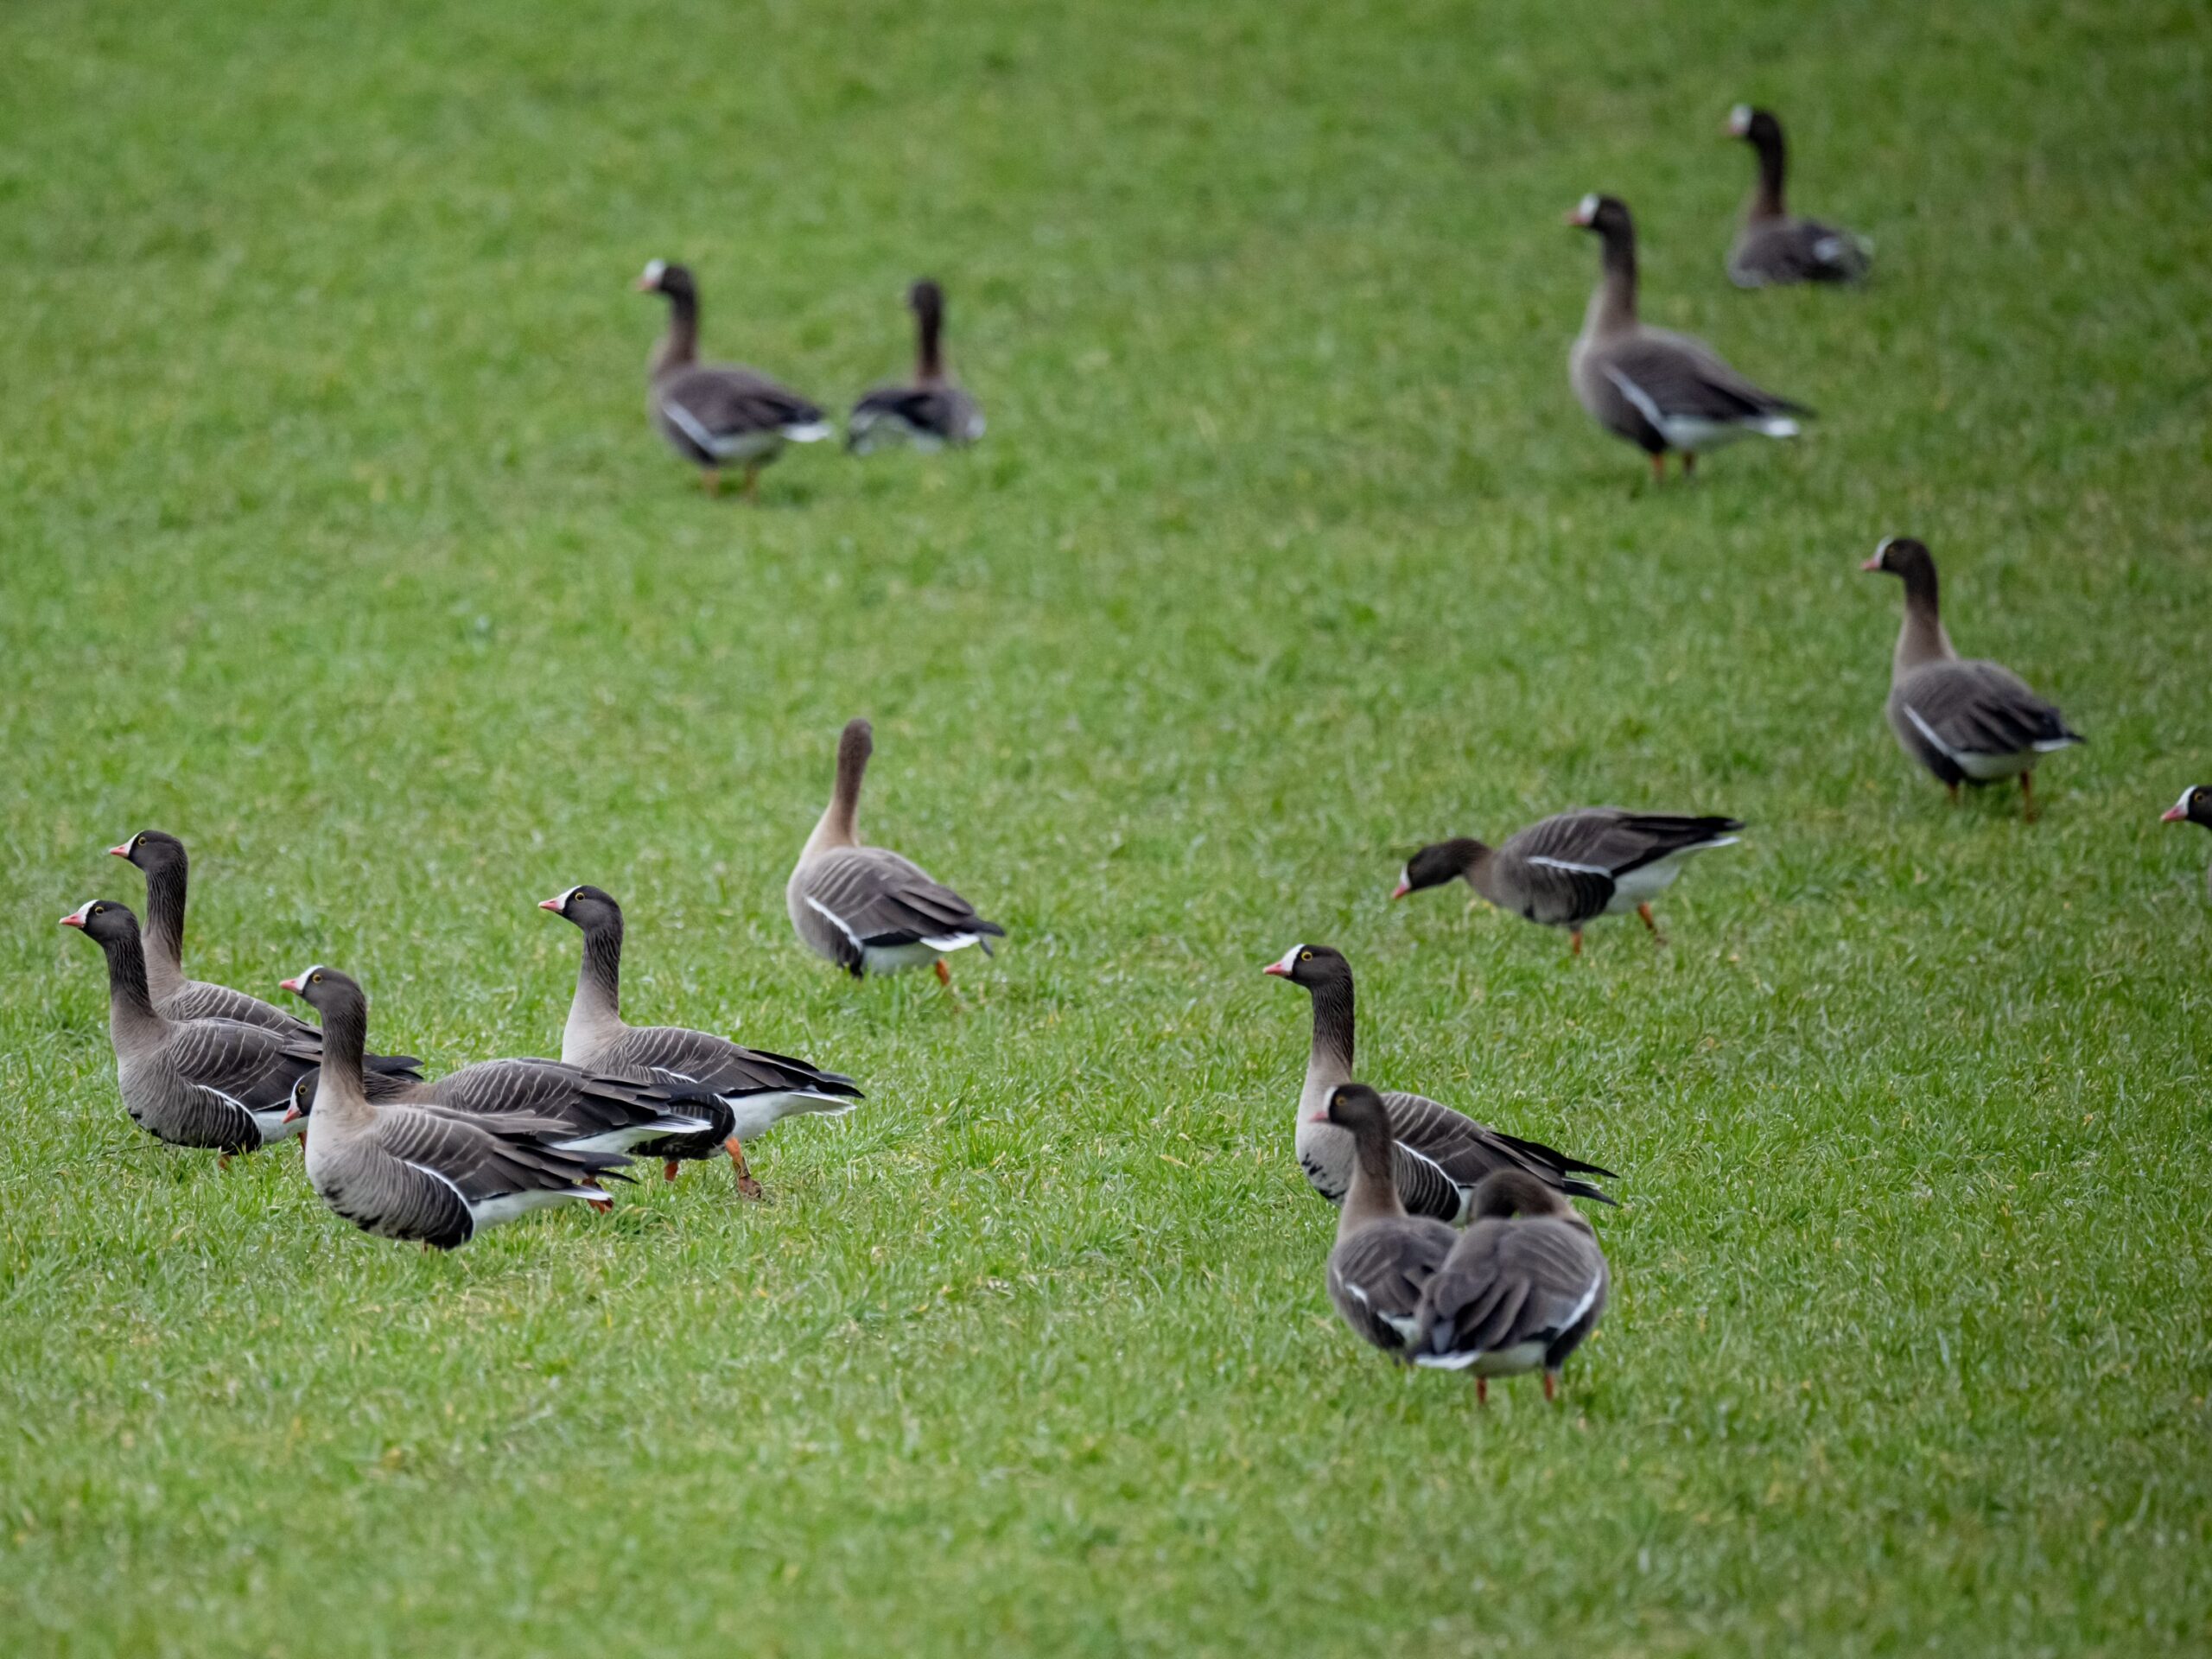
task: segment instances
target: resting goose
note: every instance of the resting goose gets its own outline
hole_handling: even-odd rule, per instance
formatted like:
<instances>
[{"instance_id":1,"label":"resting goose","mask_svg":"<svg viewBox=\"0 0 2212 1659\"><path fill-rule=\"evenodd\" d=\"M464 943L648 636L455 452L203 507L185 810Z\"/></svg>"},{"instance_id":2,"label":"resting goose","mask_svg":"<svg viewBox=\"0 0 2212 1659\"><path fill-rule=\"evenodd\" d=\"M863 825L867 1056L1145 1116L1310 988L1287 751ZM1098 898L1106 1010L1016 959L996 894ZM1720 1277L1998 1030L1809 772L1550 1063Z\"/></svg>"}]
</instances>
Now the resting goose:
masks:
<instances>
[{"instance_id":1,"label":"resting goose","mask_svg":"<svg viewBox=\"0 0 2212 1659\"><path fill-rule=\"evenodd\" d=\"M670 1137L702 1135L713 1126L708 1115L684 1111L665 1090L540 1058L494 1059L467 1065L433 1081L405 1080L375 1093L376 1099L478 1116L531 1118L563 1127L568 1134L557 1143L570 1149L625 1152ZM293 1086L293 1109L302 1117L311 1110L320 1081L317 1072L308 1072Z\"/></svg>"},{"instance_id":2,"label":"resting goose","mask_svg":"<svg viewBox=\"0 0 2212 1659\"><path fill-rule=\"evenodd\" d=\"M1611 1202L1598 1187L1572 1177L1582 1173L1612 1178L1612 1172L1565 1155L1547 1146L1501 1133L1434 1101L1401 1090L1385 1095L1395 1140L1394 1188L1410 1213L1456 1224L1467 1215L1473 1192L1483 1178L1500 1169L1521 1169L1575 1196ZM1307 989L1313 1000L1313 1037L1308 1065L1300 1097L1294 1147L1301 1168L1314 1190L1332 1204L1343 1204L1351 1188L1357 1161L1352 1136L1325 1116L1332 1090L1354 1079L1355 998L1352 972L1342 954L1328 945L1298 944L1262 970Z\"/></svg>"},{"instance_id":3,"label":"resting goose","mask_svg":"<svg viewBox=\"0 0 2212 1659\"><path fill-rule=\"evenodd\" d=\"M2212 789L2203 785L2195 785L2184 791L2175 804L2162 814L2161 822L2193 822L2212 830ZM2212 868L2208 868L2207 875L2208 892L2212 893Z\"/></svg>"},{"instance_id":4,"label":"resting goose","mask_svg":"<svg viewBox=\"0 0 2212 1659\"><path fill-rule=\"evenodd\" d=\"M1584 925L1602 915L1636 912L1658 944L1662 944L1649 901L1671 885L1689 855L1735 843L1744 823L1731 817L1631 813L1614 807L1573 809L1527 827L1493 849L1473 838L1459 838L1424 847L1409 859L1391 896L1395 899L1461 878L1488 902L1539 924L1571 929L1571 955L1580 954Z\"/></svg>"},{"instance_id":5,"label":"resting goose","mask_svg":"<svg viewBox=\"0 0 2212 1659\"><path fill-rule=\"evenodd\" d=\"M1758 387L1728 365L1705 341L1643 324L1638 320L1636 237L1629 209L1617 198L1592 194L1568 215L1568 224L1593 231L1602 240L1602 275L1570 355L1570 383L1584 409L1607 429L1649 454L1655 480L1663 480L1665 454L1681 453L1685 474L1693 470L1695 454L1755 434L1777 438L1796 436L1801 429L1794 416L1811 416L1810 410Z\"/></svg>"},{"instance_id":6,"label":"resting goose","mask_svg":"<svg viewBox=\"0 0 2212 1659\"><path fill-rule=\"evenodd\" d=\"M362 1084L368 1001L358 983L336 969L319 964L281 983L321 1014L325 1061L315 1110L307 1121L306 1167L312 1185L333 1211L372 1234L449 1250L468 1242L477 1231L571 1199L605 1207L612 1201L599 1183L627 1164L620 1154L580 1149L567 1143L569 1124L520 1115L474 1116L422 1105L369 1100Z\"/></svg>"},{"instance_id":7,"label":"resting goose","mask_svg":"<svg viewBox=\"0 0 2212 1659\"><path fill-rule=\"evenodd\" d=\"M906 442L925 452L971 442L982 436L985 423L976 401L944 372L941 343L944 302L942 289L934 280L924 279L912 284L906 299L917 319L918 339L917 367L912 385L878 387L864 395L852 410L847 427L848 448L863 456L880 448Z\"/></svg>"},{"instance_id":8,"label":"resting goose","mask_svg":"<svg viewBox=\"0 0 2212 1659\"><path fill-rule=\"evenodd\" d=\"M60 925L80 929L104 950L109 970L111 1036L121 1096L134 1122L168 1145L219 1150L222 1162L296 1132L286 1124L294 1083L321 1062L320 1045L263 1027L221 1018L170 1019L158 1010L149 992L144 951L136 916L121 904L94 900L62 918Z\"/></svg>"},{"instance_id":9,"label":"resting goose","mask_svg":"<svg viewBox=\"0 0 2212 1659\"><path fill-rule=\"evenodd\" d=\"M1566 1358L1594 1330L1607 1301L1610 1270L1590 1224L1559 1192L1519 1172L1502 1172L1484 1180L1476 1195L1474 1217L1422 1293L1410 1352L1415 1364L1476 1372L1478 1401L1487 1402L1487 1378L1541 1369L1546 1400L1555 1398L1557 1376Z\"/></svg>"},{"instance_id":10,"label":"resting goose","mask_svg":"<svg viewBox=\"0 0 2212 1659\"><path fill-rule=\"evenodd\" d=\"M1937 572L1931 554L1924 543L1907 537L1885 538L1861 569L1900 576L1906 592L1904 620L1893 656L1891 688L1886 704L1886 717L1901 747L1945 785L1955 804L1961 782L1980 785L2018 776L2027 820L2038 816L2031 785L2032 769L2044 754L2085 741L2068 727L2057 709L2039 698L2016 674L1993 661L1959 658L1940 619Z\"/></svg>"},{"instance_id":11,"label":"resting goose","mask_svg":"<svg viewBox=\"0 0 2212 1659\"><path fill-rule=\"evenodd\" d=\"M858 978L931 964L941 983L950 983L944 955L976 944L991 955L990 938L1004 937L1004 928L979 916L967 900L896 852L861 844L856 830L857 801L873 745L870 721L855 718L841 734L834 795L805 844L786 886L787 912L802 944Z\"/></svg>"},{"instance_id":12,"label":"resting goose","mask_svg":"<svg viewBox=\"0 0 2212 1659\"><path fill-rule=\"evenodd\" d=\"M1425 1286L1452 1251L1457 1236L1452 1228L1431 1217L1408 1215L1396 1187L1391 1114L1383 1096L1367 1085L1349 1082L1331 1089L1325 1106L1312 1118L1348 1139L1354 1151L1351 1184L1339 1213L1336 1240L1327 1262L1328 1291L1338 1314L1357 1336L1403 1363L1419 1331L1418 1314Z\"/></svg>"},{"instance_id":13,"label":"resting goose","mask_svg":"<svg viewBox=\"0 0 2212 1659\"><path fill-rule=\"evenodd\" d=\"M1765 110L1738 104L1732 112L1727 129L1730 137L1750 143L1758 154L1758 177L1727 261L1728 276L1738 287L1747 288L1802 283L1854 283L1864 278L1871 265L1872 247L1863 238L1834 226L1789 214L1784 203L1785 143L1778 118Z\"/></svg>"},{"instance_id":14,"label":"resting goose","mask_svg":"<svg viewBox=\"0 0 2212 1659\"><path fill-rule=\"evenodd\" d=\"M661 293L671 303L670 327L653 353L649 368L649 411L664 438L677 454L702 469L702 481L710 493L720 492L720 467L736 461L745 467L743 491L748 499L756 498L759 470L776 459L786 442L813 443L832 435L818 406L747 366L702 365L697 361L698 299L695 280L688 268L656 259L648 264L634 286L640 291Z\"/></svg>"},{"instance_id":15,"label":"resting goose","mask_svg":"<svg viewBox=\"0 0 2212 1659\"><path fill-rule=\"evenodd\" d=\"M640 1143L639 1155L664 1160L665 1179L674 1180L679 1163L728 1153L740 1193L756 1199L765 1193L746 1163L743 1145L793 1114L843 1116L863 1096L852 1079L789 1057L740 1046L719 1036L681 1027L636 1027L624 1022L619 1008L623 919L620 905L604 891L586 884L541 902L539 906L570 920L584 935L577 986L563 1034L562 1060L568 1064L667 1090L677 1110L709 1120L703 1130Z\"/></svg>"}]
</instances>

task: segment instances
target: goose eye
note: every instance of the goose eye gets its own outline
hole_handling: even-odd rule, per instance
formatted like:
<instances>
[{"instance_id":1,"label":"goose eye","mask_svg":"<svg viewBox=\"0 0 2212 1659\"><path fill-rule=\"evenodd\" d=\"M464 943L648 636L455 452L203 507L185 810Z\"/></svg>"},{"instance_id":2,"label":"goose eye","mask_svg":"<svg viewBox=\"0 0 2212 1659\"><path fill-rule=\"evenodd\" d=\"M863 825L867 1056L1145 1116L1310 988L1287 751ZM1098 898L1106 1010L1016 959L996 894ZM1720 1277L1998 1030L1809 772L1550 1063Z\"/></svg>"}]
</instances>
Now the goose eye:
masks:
<instances>
[{"instance_id":1,"label":"goose eye","mask_svg":"<svg viewBox=\"0 0 2212 1659\"><path fill-rule=\"evenodd\" d=\"M1312 953L1309 950L1300 952L1300 961L1310 961L1312 958Z\"/></svg>"},{"instance_id":2,"label":"goose eye","mask_svg":"<svg viewBox=\"0 0 2212 1659\"><path fill-rule=\"evenodd\" d=\"M311 982L318 983L322 982L323 975L319 972L311 976Z\"/></svg>"}]
</instances>

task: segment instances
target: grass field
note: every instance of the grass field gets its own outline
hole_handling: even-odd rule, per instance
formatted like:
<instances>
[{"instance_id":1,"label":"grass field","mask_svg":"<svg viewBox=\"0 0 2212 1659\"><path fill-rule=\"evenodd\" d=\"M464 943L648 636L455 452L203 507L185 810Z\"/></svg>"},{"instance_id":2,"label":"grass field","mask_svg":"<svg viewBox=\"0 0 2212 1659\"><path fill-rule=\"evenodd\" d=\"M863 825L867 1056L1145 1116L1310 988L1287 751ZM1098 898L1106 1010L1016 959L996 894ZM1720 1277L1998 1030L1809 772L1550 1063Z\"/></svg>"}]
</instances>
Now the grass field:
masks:
<instances>
[{"instance_id":1,"label":"grass field","mask_svg":"<svg viewBox=\"0 0 2212 1659\"><path fill-rule=\"evenodd\" d=\"M885 5L20 3L0 17L0 1648L11 1654L1509 1654L2202 1653L2212 1617L2209 838L2156 815L2211 769L2212 38L2187 0L1982 3ZM588 880L626 902L632 1016L717 1028L856 1073L866 1109L761 1142L762 1208L711 1167L434 1257L364 1237L321 1207L289 1147L221 1170L135 1130L117 1100L99 954L54 920L89 895L143 902L138 876L100 849L152 825L194 853L190 967L256 991L320 958L367 984L375 1044L437 1064L556 1049L578 940L532 901ZM1548 1410L1535 1389L1393 1372L1334 1323L1320 1279L1333 1223L1290 1156L1307 1001L1256 969L1300 938L1338 944L1361 972L1364 1072L1618 1168L1612 1311ZM953 359L992 421L965 456L787 456L753 507L705 499L645 423L642 364L664 312L626 283L655 255L698 268L708 345L839 404L907 361L906 280L946 282ZM1644 227L1647 309L1821 412L1804 442L1739 448L1663 491L1573 406L1563 372L1596 255L1559 217L1593 188L1625 195ZM1751 819L1662 904L1671 949L1612 922L1570 963L1564 937L1445 898L1386 902L1409 848L1598 800ZM852 986L791 941L780 893L849 714L879 729L865 828L920 856L1012 932L996 963L963 961L959 1012L925 978ZM2042 823L1996 791L1952 810L1880 722L1900 592L1856 567L1885 532L1930 541L1961 648L2012 662L2092 740L2045 768ZM1735 293L1720 264L1751 158L1718 130L1743 98L1789 121L1798 200L1877 238L1878 279L1861 293Z\"/></svg>"}]
</instances>

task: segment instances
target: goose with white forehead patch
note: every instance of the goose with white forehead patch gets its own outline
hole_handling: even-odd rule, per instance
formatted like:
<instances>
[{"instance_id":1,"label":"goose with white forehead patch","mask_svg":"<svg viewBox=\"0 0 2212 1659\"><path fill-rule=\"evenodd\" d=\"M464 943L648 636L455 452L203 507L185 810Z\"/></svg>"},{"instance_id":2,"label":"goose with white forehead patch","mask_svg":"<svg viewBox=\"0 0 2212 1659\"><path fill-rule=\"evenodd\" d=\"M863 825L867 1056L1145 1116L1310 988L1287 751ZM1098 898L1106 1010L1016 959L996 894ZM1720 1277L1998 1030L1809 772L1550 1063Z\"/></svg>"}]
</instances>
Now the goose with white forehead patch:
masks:
<instances>
[{"instance_id":1,"label":"goose with white forehead patch","mask_svg":"<svg viewBox=\"0 0 2212 1659\"><path fill-rule=\"evenodd\" d=\"M2212 830L2212 787L2198 785L2183 791L2176 804L2162 814L2161 822L2191 822ZM2207 868L2208 893L2212 893L2212 868Z\"/></svg>"},{"instance_id":2,"label":"goose with white forehead patch","mask_svg":"<svg viewBox=\"0 0 2212 1659\"><path fill-rule=\"evenodd\" d=\"M1419 1331L1418 1313L1424 1288L1452 1252L1457 1234L1440 1219L1408 1214L1396 1187L1391 1114L1383 1096L1367 1085L1350 1082L1335 1086L1313 1120L1346 1136L1354 1150L1350 1185L1340 1210L1335 1241L1325 1268L1329 1294L1340 1318L1357 1335L1403 1363Z\"/></svg>"},{"instance_id":3,"label":"goose with white forehead patch","mask_svg":"<svg viewBox=\"0 0 2212 1659\"><path fill-rule=\"evenodd\" d=\"M1727 126L1728 136L1748 143L1757 152L1759 173L1726 263L1730 280L1744 289L1805 283L1849 283L1863 280L1871 267L1872 246L1864 238L1833 225L1789 213L1784 201L1785 144L1781 124L1770 111L1740 104L1732 111Z\"/></svg>"},{"instance_id":4,"label":"goose with white forehead patch","mask_svg":"<svg viewBox=\"0 0 2212 1659\"><path fill-rule=\"evenodd\" d=\"M854 407L847 425L848 448L858 455L903 442L925 452L973 442L983 435L985 422L976 401L950 377L944 367L941 346L945 301L939 283L925 278L912 284L907 300L917 319L918 352L915 376L911 385L879 387L865 394Z\"/></svg>"}]
</instances>

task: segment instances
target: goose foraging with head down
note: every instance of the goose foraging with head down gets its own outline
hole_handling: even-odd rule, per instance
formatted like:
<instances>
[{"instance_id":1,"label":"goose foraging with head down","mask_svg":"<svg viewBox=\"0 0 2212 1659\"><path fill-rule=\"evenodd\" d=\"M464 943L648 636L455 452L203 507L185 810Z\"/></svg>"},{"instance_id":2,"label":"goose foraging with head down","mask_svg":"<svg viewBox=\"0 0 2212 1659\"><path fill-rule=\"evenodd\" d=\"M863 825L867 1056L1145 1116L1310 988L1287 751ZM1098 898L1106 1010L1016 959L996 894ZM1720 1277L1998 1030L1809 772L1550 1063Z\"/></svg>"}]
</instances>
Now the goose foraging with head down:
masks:
<instances>
[{"instance_id":1,"label":"goose foraging with head down","mask_svg":"<svg viewBox=\"0 0 2212 1659\"><path fill-rule=\"evenodd\" d=\"M1897 575L1905 588L1905 614L1893 656L1891 684L1885 715L1900 746L1945 785L1955 804L1961 782L1979 785L2018 777L2027 820L2038 816L2031 783L2033 768L2043 755L2086 741L2069 728L2057 709L2038 697L2015 673L1993 661L1959 658L1941 621L1937 570L1928 547L1911 537L1888 537L1860 569Z\"/></svg>"},{"instance_id":2,"label":"goose foraging with head down","mask_svg":"<svg viewBox=\"0 0 2212 1659\"><path fill-rule=\"evenodd\" d=\"M1743 289L1802 283L1855 283L1867 276L1872 248L1864 238L1840 227L1789 214L1784 202L1785 144L1780 122L1769 111L1739 104L1732 112L1727 128L1729 136L1749 143L1758 154L1758 177L1726 263L1730 280Z\"/></svg>"},{"instance_id":3,"label":"goose foraging with head down","mask_svg":"<svg viewBox=\"0 0 2212 1659\"><path fill-rule=\"evenodd\" d=\"M791 1115L843 1116L863 1096L852 1079L790 1057L741 1046L721 1037L683 1027L632 1027L620 1014L620 976L623 933L622 911L612 896L592 886L578 886L539 906L575 924L584 936L577 986L563 1037L563 1062L656 1087L669 1093L677 1111L708 1119L705 1130L640 1143L638 1154L664 1160L665 1179L674 1180L679 1162L728 1154L740 1192L749 1198L765 1196L747 1165L743 1145Z\"/></svg>"},{"instance_id":4,"label":"goose foraging with head down","mask_svg":"<svg viewBox=\"0 0 2212 1659\"><path fill-rule=\"evenodd\" d=\"M1663 479L1665 454L1681 453L1686 474L1693 469L1696 454L1756 434L1776 438L1796 436L1800 429L1796 416L1810 417L1811 410L1763 390L1733 370L1705 342L1681 334L1643 325L1637 315L1637 238L1629 210L1618 198L1592 194L1568 215L1568 224L1594 232L1602 241L1602 272L1570 355L1570 380L1576 397L1589 414L1613 434L1640 447L1649 455L1655 480Z\"/></svg>"},{"instance_id":5,"label":"goose foraging with head down","mask_svg":"<svg viewBox=\"0 0 2212 1659\"><path fill-rule=\"evenodd\" d=\"M1567 1156L1543 1144L1501 1133L1430 1098L1392 1090L1385 1096L1394 1141L1394 1188L1407 1211L1454 1224L1466 1216L1474 1189L1484 1177L1500 1169L1518 1169L1575 1196L1611 1202L1598 1187L1573 1178L1582 1173L1612 1178L1611 1171ZM1324 944L1298 944L1262 970L1306 988L1313 1001L1313 1042L1299 1102L1294 1151L1310 1185L1330 1203L1344 1203L1351 1187L1357 1162L1352 1136L1326 1115L1332 1090L1354 1079L1355 995L1352 973L1343 954Z\"/></svg>"},{"instance_id":6,"label":"goose foraging with head down","mask_svg":"<svg viewBox=\"0 0 2212 1659\"><path fill-rule=\"evenodd\" d=\"M907 301L918 321L918 359L914 379L911 385L879 387L865 394L854 407L848 422L847 443L852 453L865 455L880 448L906 442L924 452L973 442L983 435L985 423L976 400L949 377L944 369L941 345L944 304L942 289L934 280L922 279L910 289Z\"/></svg>"},{"instance_id":7,"label":"goose foraging with head down","mask_svg":"<svg viewBox=\"0 0 2212 1659\"><path fill-rule=\"evenodd\" d=\"M1339 1212L1336 1238L1326 1268L1329 1294L1339 1317L1357 1335L1403 1363L1419 1332L1418 1313L1427 1281L1452 1253L1457 1236L1450 1226L1430 1217L1409 1215L1396 1189L1392 1116L1383 1096L1368 1085L1347 1082L1333 1087L1313 1122L1331 1126L1349 1140L1354 1152L1350 1186Z\"/></svg>"},{"instance_id":8,"label":"goose foraging with head down","mask_svg":"<svg viewBox=\"0 0 2212 1659\"><path fill-rule=\"evenodd\" d=\"M1658 944L1662 944L1649 901L1671 885L1688 856L1736 842L1743 822L1730 817L1642 814L1606 807L1570 810L1527 827L1493 849L1473 838L1459 838L1424 847L1408 859L1391 898L1462 879L1488 902L1536 923L1571 929L1571 955L1580 954L1584 925L1601 915L1636 912Z\"/></svg>"},{"instance_id":9,"label":"goose foraging with head down","mask_svg":"<svg viewBox=\"0 0 2212 1659\"><path fill-rule=\"evenodd\" d=\"M786 885L787 912L802 944L858 978L931 964L941 983L950 983L944 957L975 944L991 955L990 938L1005 936L1003 927L981 918L965 899L894 851L861 843L856 827L857 800L873 746L871 722L856 717L841 734L834 795L808 840Z\"/></svg>"},{"instance_id":10,"label":"goose foraging with head down","mask_svg":"<svg viewBox=\"0 0 2212 1659\"><path fill-rule=\"evenodd\" d=\"M710 493L719 493L721 467L739 462L745 467L743 494L755 499L760 470L778 457L786 442L812 443L831 436L831 429L817 405L747 366L703 365L697 360L699 303L695 279L687 267L655 259L647 264L635 285L639 291L660 293L671 304L670 328L655 349L649 368L648 410L664 439L677 454L702 469L702 481Z\"/></svg>"},{"instance_id":11,"label":"goose foraging with head down","mask_svg":"<svg viewBox=\"0 0 2212 1659\"><path fill-rule=\"evenodd\" d=\"M2175 804L2162 814L2161 821L2168 823L2185 821L2196 823L2212 830L2212 787L2199 785L2185 790ZM2208 893L2212 893L2212 868L2207 868Z\"/></svg>"}]
</instances>

